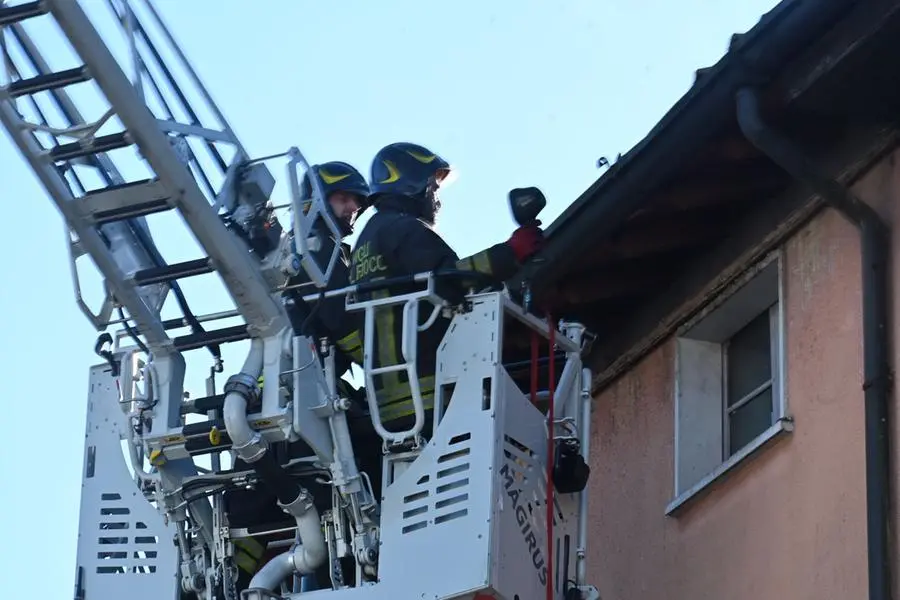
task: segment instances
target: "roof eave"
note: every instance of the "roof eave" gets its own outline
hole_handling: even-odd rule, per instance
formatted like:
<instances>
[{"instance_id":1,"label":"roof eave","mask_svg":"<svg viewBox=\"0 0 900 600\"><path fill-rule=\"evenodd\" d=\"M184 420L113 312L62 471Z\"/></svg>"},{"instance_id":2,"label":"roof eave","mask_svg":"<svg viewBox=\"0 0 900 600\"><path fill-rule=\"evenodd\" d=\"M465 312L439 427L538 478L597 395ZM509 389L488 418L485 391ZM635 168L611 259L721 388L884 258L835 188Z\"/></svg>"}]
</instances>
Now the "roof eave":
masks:
<instances>
[{"instance_id":1,"label":"roof eave","mask_svg":"<svg viewBox=\"0 0 900 600\"><path fill-rule=\"evenodd\" d=\"M705 71L695 84L668 112L643 140L622 157L547 228L548 242L538 261L524 267L510 283L517 290L523 280L530 281L536 292L564 275L567 260L614 231L623 221L646 201L653 188L677 173L689 156L698 151L735 117L735 93L745 85L769 80L783 65L835 23L856 4L853 0L786 0L770 11L747 33L734 36L728 52L712 67Z\"/></svg>"}]
</instances>

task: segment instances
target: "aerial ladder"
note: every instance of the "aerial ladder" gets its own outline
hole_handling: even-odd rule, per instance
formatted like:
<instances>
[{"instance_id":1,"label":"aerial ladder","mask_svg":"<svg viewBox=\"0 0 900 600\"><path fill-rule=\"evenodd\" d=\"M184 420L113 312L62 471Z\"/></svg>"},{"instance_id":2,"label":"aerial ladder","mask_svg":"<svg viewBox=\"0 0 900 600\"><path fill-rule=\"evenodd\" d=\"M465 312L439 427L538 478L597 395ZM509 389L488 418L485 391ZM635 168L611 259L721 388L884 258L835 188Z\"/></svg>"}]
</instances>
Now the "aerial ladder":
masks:
<instances>
[{"instance_id":1,"label":"aerial ladder","mask_svg":"<svg viewBox=\"0 0 900 600\"><path fill-rule=\"evenodd\" d=\"M440 282L459 273L437 272L339 289L327 288L340 248L324 259L313 252L318 235L339 232L314 177L309 191L300 183L311 164L297 147L273 156L251 157L235 135L149 0L107 0L90 3L90 10L108 9L122 38L104 40L93 16L77 0L0 1L0 121L65 221L77 304L100 334L94 349L103 360L90 369L75 588L75 600L280 600L305 596L352 600L418 597L438 599L593 600L600 596L586 574L590 375L580 359L591 335L579 324L538 317L504 287L473 285L463 301L441 297ZM372 368L372 337L364 336L364 380L392 370L416 379L417 333L446 318L451 322L438 353L433 414L425 411L422 395L414 385L415 425L407 431L389 431L381 421L371 384L365 386L364 418L381 442L363 449L350 426L351 400L339 391L332 343L294 331L281 297L300 273L309 279L309 304L338 295L369 332L377 310L402 305L404 363ZM227 494L262 486L277 490L278 505L286 520L275 526L234 527ZM159 214L175 214L204 255L174 262L166 261L151 232L150 219ZM182 282L205 275L217 278L230 310L194 315ZM270 557L244 586L238 586L237 550L246 539L265 539ZM88 256L102 278L103 303L94 311L82 296L76 261ZM281 227L271 196L277 180L267 165L282 159L290 227ZM247 342L247 358L218 391L214 374L224 372L223 346ZM359 452L380 452L382 467L380 490L356 464ZM524 361L531 386L516 377L514 336L532 340L532 358ZM209 367L204 397L186 395L186 372L197 364ZM277 461L271 449L283 443L302 443L308 454ZM330 490L330 503L314 502L308 488L315 483ZM371 292L416 283L418 291L385 296ZM77 63L59 67L60 44L68 44ZM309 578L325 569L327 585L310 590ZM177 318L163 316L171 296L179 309ZM546 358L537 358L538 339L548 348ZM190 102L186 86L203 102ZM197 354L210 352L211 365Z\"/></svg>"}]
</instances>

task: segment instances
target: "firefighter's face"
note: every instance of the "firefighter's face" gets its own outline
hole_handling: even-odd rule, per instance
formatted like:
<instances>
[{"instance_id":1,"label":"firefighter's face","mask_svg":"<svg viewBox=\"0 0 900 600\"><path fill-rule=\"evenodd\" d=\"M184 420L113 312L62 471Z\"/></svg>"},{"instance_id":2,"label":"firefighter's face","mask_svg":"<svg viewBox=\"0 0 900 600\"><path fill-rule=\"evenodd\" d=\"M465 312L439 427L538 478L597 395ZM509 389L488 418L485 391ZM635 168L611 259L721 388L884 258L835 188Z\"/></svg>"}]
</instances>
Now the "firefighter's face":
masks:
<instances>
[{"instance_id":1,"label":"firefighter's face","mask_svg":"<svg viewBox=\"0 0 900 600\"><path fill-rule=\"evenodd\" d=\"M328 199L335 218L349 226L352 226L360 209L359 197L355 194L342 191L336 191L329 195Z\"/></svg>"},{"instance_id":2,"label":"firefighter's face","mask_svg":"<svg viewBox=\"0 0 900 600\"><path fill-rule=\"evenodd\" d=\"M436 218L441 206L440 194L439 193L441 183L446 176L446 172L443 169L430 179L424 194L425 203L423 219L434 225L436 222Z\"/></svg>"}]
</instances>

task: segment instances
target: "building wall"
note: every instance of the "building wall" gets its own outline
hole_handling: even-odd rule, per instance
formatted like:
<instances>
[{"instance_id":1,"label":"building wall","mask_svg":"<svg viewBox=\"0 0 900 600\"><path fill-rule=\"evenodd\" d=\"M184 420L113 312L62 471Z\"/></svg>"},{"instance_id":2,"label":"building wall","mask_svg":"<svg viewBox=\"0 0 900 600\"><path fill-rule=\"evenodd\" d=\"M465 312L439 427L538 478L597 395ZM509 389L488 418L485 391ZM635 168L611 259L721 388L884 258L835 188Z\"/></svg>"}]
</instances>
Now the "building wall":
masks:
<instances>
[{"instance_id":1,"label":"building wall","mask_svg":"<svg viewBox=\"0 0 900 600\"><path fill-rule=\"evenodd\" d=\"M675 341L671 338L596 397L594 405L590 489L591 521L588 562L592 583L598 586L603 600L671 599L676 600L787 598L827 600L866 597L867 584L860 271L858 230L833 210L824 211L801 229L783 247L783 294L788 415L794 419L794 431L776 438L668 516L665 508L675 497ZM893 202L900 194L900 173L894 156L881 163L853 188L893 222ZM894 292L894 312L900 307L900 292ZM895 465L900 462L895 444Z\"/></svg>"}]
</instances>

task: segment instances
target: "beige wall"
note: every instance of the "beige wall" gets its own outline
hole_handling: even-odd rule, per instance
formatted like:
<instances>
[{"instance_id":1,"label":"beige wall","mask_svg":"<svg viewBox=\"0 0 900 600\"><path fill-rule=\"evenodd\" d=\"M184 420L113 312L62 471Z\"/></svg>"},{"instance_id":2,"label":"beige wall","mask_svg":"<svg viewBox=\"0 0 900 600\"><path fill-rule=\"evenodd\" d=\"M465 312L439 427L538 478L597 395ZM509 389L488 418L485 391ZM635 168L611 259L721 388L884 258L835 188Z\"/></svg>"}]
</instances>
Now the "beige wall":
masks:
<instances>
[{"instance_id":1,"label":"beige wall","mask_svg":"<svg viewBox=\"0 0 900 600\"><path fill-rule=\"evenodd\" d=\"M856 228L830 209L801 229L784 247L785 360L788 414L795 419L794 431L774 441L671 516L665 516L666 505L674 499L674 341L662 345L596 398L593 419L589 571L604 600L672 599L681 600L835 599L865 598L867 581L859 241ZM900 194L900 171L889 158L855 187L857 194L880 209L890 219L891 199ZM900 307L900 293L894 293L894 308Z\"/></svg>"}]
</instances>

